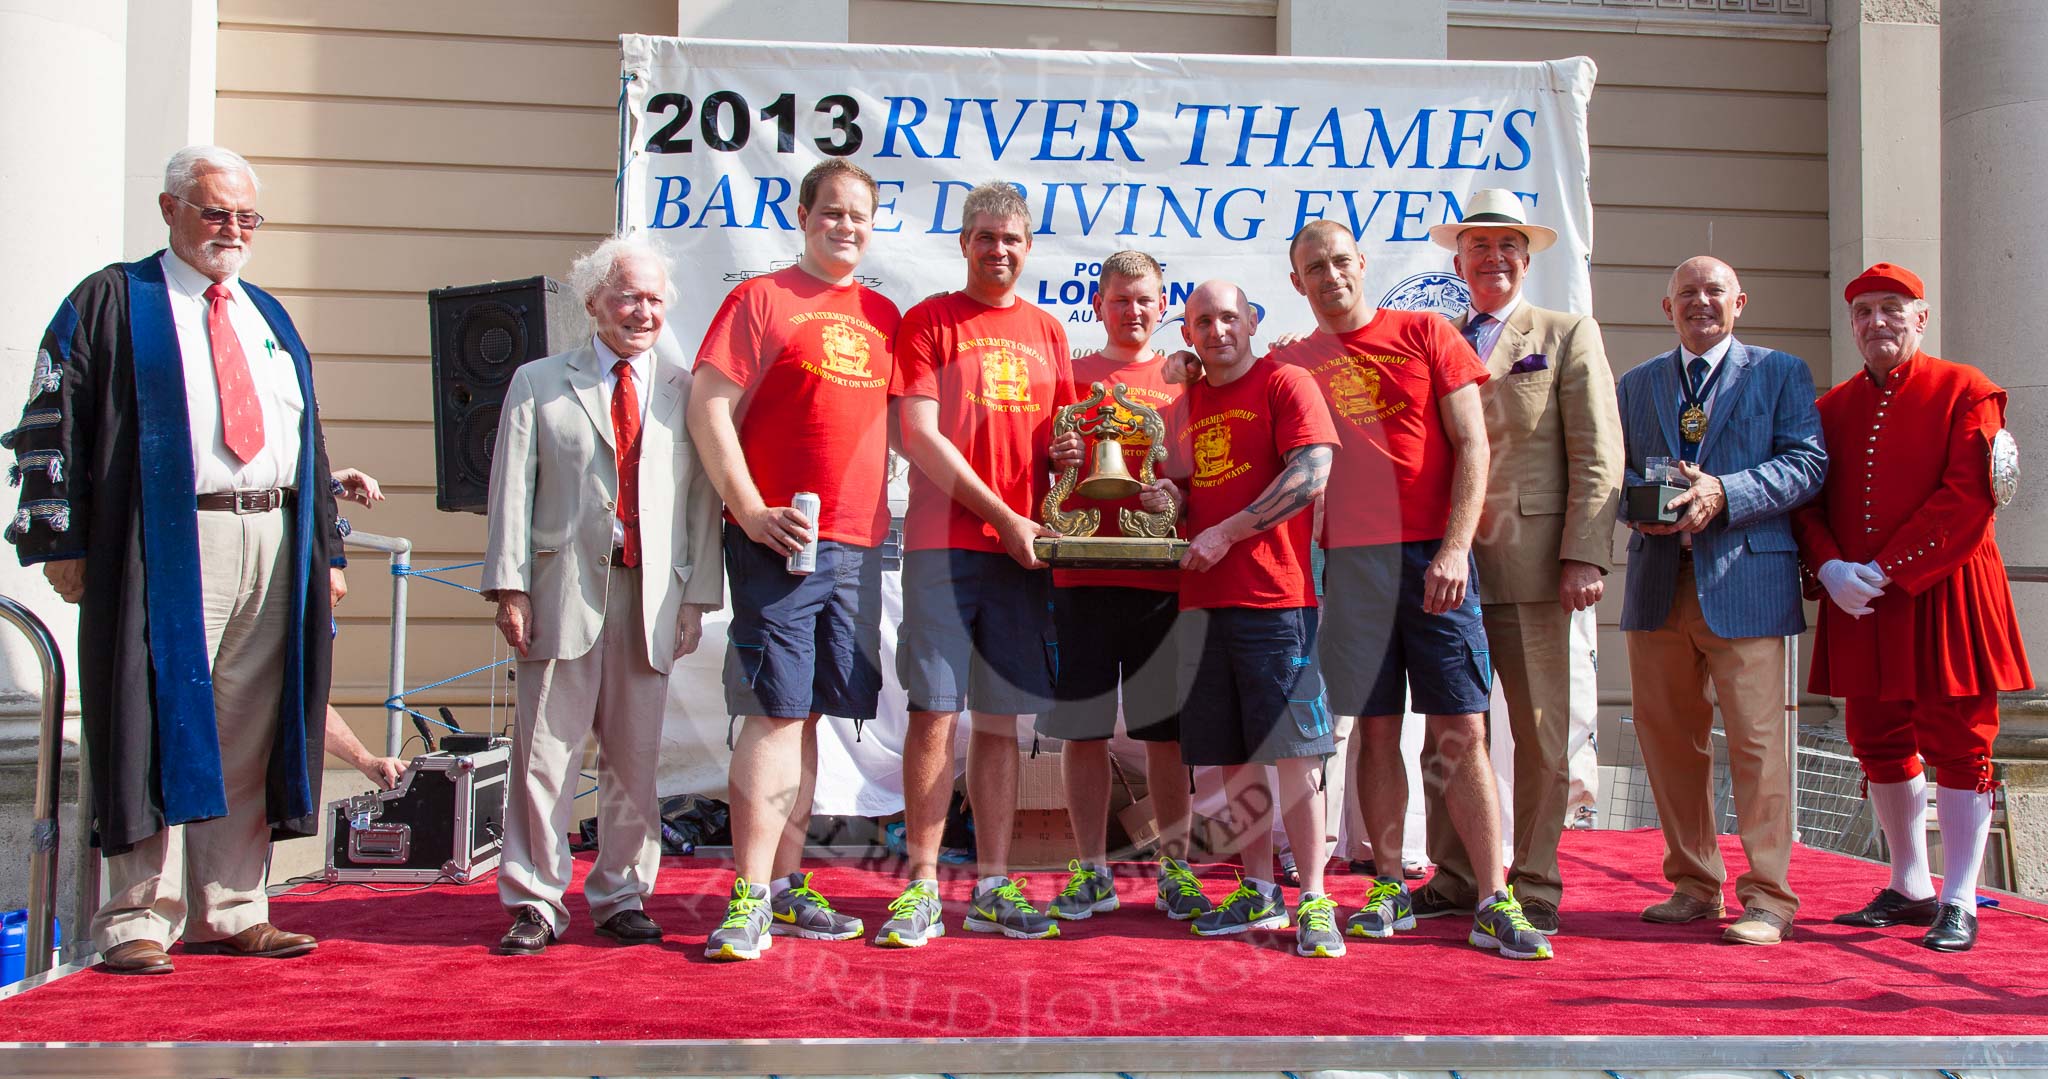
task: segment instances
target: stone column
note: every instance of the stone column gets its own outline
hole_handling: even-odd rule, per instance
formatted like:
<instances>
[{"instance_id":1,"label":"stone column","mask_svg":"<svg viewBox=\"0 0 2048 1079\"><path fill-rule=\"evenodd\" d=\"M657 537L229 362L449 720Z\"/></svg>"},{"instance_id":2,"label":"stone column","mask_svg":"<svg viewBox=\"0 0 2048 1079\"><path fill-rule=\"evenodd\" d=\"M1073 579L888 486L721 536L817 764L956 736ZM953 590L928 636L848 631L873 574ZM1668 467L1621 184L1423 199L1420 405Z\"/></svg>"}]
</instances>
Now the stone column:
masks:
<instances>
[{"instance_id":1,"label":"stone column","mask_svg":"<svg viewBox=\"0 0 2048 1079\"><path fill-rule=\"evenodd\" d=\"M2031 473L2015 500L1998 514L1998 541L2008 565L2048 566L2048 494L2041 481L2048 452L2048 378L2031 325L2048 273L2025 244L2023 220L2048 194L2039 166L2048 156L2048 76L2038 59L2048 47L2048 9L2034 0L1947 0L1942 11L1941 163L1944 180L1942 211L1944 298L1933 317L1946 326L1942 356L1975 365L2008 391L2007 421ZM2007 782L2007 822L2018 872L2013 887L2034 895L2048 894L2048 763L2048 699L2038 692L2008 697L2001 710L2004 729L1997 750ZM2022 632L2041 677L2048 676L2048 582L2019 582L2012 587Z\"/></svg>"},{"instance_id":2,"label":"stone column","mask_svg":"<svg viewBox=\"0 0 2048 1079\"><path fill-rule=\"evenodd\" d=\"M1278 0L1275 50L1282 55L1363 57L1442 60L1447 56L1448 0Z\"/></svg>"},{"instance_id":3,"label":"stone column","mask_svg":"<svg viewBox=\"0 0 2048 1079\"><path fill-rule=\"evenodd\" d=\"M0 429L13 428L23 406L42 332L63 297L82 277L121 255L126 0L84 4L52 0L0 0L0 146L6 147L7 166L0 170L0 204L14 208L15 227L0 231L0 265L8 266L8 287L0 290ZM24 906L42 690L38 665L24 639L10 628L0 627L0 867L0 910ZM68 660L75 650L76 612L48 587L39 568L20 566L11 548L0 550L0 591L29 607L45 622ZM77 820L69 812L62 815L61 873L68 882L76 870ZM10 519L16 507L12 488L0 488L0 512ZM66 941L76 938L77 918L64 917ZM12 464L12 455L0 450L0 463ZM65 801L76 798L67 785Z\"/></svg>"},{"instance_id":4,"label":"stone column","mask_svg":"<svg viewBox=\"0 0 2048 1079\"><path fill-rule=\"evenodd\" d=\"M1832 0L1829 7L1828 80L1830 263L1830 297L1839 297L1847 283L1874 261L1892 261L1921 274L1938 313L1942 310L1941 235L1942 215L1941 97L1937 89L1942 47L1941 5L1935 0ZM1841 381L1859 369L1862 362L1849 332L1845 303L1831 302L1830 383ZM1941 355L1941 317L1929 330L1928 350Z\"/></svg>"}]
</instances>

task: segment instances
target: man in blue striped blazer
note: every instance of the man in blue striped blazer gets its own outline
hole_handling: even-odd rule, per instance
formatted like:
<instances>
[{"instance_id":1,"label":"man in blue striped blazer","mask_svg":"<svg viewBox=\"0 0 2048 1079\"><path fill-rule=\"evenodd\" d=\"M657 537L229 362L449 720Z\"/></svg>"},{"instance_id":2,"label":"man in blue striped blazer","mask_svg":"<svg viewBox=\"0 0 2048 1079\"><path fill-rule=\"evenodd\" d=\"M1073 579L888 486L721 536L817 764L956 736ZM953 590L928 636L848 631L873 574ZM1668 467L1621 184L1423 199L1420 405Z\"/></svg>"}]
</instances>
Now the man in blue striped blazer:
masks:
<instances>
[{"instance_id":1,"label":"man in blue striped blazer","mask_svg":"<svg viewBox=\"0 0 2048 1079\"><path fill-rule=\"evenodd\" d=\"M1818 494L1827 470L1813 379L1806 362L1787 353L1743 345L1732 334L1747 299L1732 267L1701 255L1674 270L1662 307L1678 332L1679 347L1636 366L1618 381L1629 487L1656 482L1645 459L1670 458L1687 490L1666 503L1676 522L1661 522L1625 500L1622 518L1630 528L1622 623L1629 655L1636 733L1667 843L1663 870L1675 892L1641 914L1648 921L1672 924L1724 917L1725 869L1718 850L1711 780L1714 708L1704 693L1712 681L1725 730L1738 822L1749 868L1735 884L1743 915L1722 934L1732 944L1772 945L1789 936L1798 902L1788 883L1792 787L1788 758L1789 723L1782 709L1787 637L1805 630L1796 548L1788 512Z\"/></svg>"}]
</instances>

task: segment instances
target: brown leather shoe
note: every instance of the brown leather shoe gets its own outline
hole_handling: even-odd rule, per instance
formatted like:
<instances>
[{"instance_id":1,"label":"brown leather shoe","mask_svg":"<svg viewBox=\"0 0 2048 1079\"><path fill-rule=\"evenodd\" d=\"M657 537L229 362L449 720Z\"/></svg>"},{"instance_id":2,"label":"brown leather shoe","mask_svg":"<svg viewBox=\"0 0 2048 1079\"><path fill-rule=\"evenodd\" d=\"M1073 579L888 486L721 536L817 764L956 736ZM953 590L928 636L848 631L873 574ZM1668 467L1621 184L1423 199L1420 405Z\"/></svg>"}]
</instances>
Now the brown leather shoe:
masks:
<instances>
[{"instance_id":1,"label":"brown leather shoe","mask_svg":"<svg viewBox=\"0 0 2048 1079\"><path fill-rule=\"evenodd\" d=\"M291 958L314 951L317 940L310 935L287 932L265 922L250 927L228 938L202 942L185 942L185 952L192 954L218 954L249 958Z\"/></svg>"},{"instance_id":2,"label":"brown leather shoe","mask_svg":"<svg viewBox=\"0 0 2048 1079\"><path fill-rule=\"evenodd\" d=\"M1740 918L1724 930L1723 941L1733 944L1764 946L1775 945L1792 936L1793 931L1789 920L1770 911L1758 909L1746 909Z\"/></svg>"},{"instance_id":3,"label":"brown leather shoe","mask_svg":"<svg viewBox=\"0 0 2048 1079\"><path fill-rule=\"evenodd\" d=\"M1725 905L1717 899L1712 901L1706 900L1681 892L1676 892L1667 899L1644 910L1641 915L1642 920L1662 924L1682 924L1705 918L1718 919L1725 916Z\"/></svg>"},{"instance_id":4,"label":"brown leather shoe","mask_svg":"<svg viewBox=\"0 0 2048 1079\"><path fill-rule=\"evenodd\" d=\"M163 946L152 940L136 939L117 944L103 951L101 966L111 974L171 974L174 968Z\"/></svg>"}]
</instances>

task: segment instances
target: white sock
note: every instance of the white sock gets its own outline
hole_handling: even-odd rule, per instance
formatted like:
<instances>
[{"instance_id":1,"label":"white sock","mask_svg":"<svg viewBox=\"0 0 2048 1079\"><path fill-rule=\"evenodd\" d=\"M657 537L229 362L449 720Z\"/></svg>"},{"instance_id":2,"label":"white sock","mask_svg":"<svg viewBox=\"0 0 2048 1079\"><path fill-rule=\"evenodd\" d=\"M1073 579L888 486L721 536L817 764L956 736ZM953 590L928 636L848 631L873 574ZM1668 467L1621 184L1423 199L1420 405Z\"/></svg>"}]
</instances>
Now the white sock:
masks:
<instances>
[{"instance_id":1,"label":"white sock","mask_svg":"<svg viewBox=\"0 0 2048 1079\"><path fill-rule=\"evenodd\" d=\"M800 874L791 874L790 876L773 878L768 885L770 898L778 897L791 888L793 879L801 879Z\"/></svg>"},{"instance_id":2,"label":"white sock","mask_svg":"<svg viewBox=\"0 0 2048 1079\"><path fill-rule=\"evenodd\" d=\"M1926 780L1923 773L1903 783L1868 783L1868 792L1890 852L1891 866L1890 888L1909 899L1919 900L1931 897L1934 891L1928 868L1926 837Z\"/></svg>"},{"instance_id":3,"label":"white sock","mask_svg":"<svg viewBox=\"0 0 2048 1079\"><path fill-rule=\"evenodd\" d=\"M975 894L980 895L1008 882L1010 878L1004 875L981 877L975 886Z\"/></svg>"},{"instance_id":4,"label":"white sock","mask_svg":"<svg viewBox=\"0 0 2048 1079\"><path fill-rule=\"evenodd\" d=\"M1962 904L1968 912L1974 913L1978 882L1985 854L1993 810L1992 793L1942 787L1937 790L1937 808L1944 855L1944 874L1940 900Z\"/></svg>"},{"instance_id":5,"label":"white sock","mask_svg":"<svg viewBox=\"0 0 2048 1079\"><path fill-rule=\"evenodd\" d=\"M1278 890L1278 886L1273 882L1254 877L1247 876L1243 878L1243 883L1251 886L1263 892Z\"/></svg>"}]
</instances>

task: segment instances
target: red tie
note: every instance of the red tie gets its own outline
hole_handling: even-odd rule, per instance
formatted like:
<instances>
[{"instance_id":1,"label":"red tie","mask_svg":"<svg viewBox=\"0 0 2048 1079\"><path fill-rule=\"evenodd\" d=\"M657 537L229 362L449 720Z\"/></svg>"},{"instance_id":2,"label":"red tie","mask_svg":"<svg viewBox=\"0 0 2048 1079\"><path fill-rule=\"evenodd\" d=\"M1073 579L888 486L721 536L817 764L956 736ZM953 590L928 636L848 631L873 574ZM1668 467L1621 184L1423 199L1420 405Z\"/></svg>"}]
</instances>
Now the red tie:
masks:
<instances>
[{"instance_id":1,"label":"red tie","mask_svg":"<svg viewBox=\"0 0 2048 1079\"><path fill-rule=\"evenodd\" d=\"M243 463L249 463L263 448L265 438L263 418L249 366L230 320L228 304L234 296L223 284L215 283L206 289L204 295L209 301L208 328L221 408L221 428L224 444Z\"/></svg>"},{"instance_id":2,"label":"red tie","mask_svg":"<svg viewBox=\"0 0 2048 1079\"><path fill-rule=\"evenodd\" d=\"M636 568L640 563L638 468L640 457L640 410L630 362L621 358L612 369L618 380L612 397L611 410L619 485L617 504L617 516L623 526L623 565Z\"/></svg>"}]
</instances>

